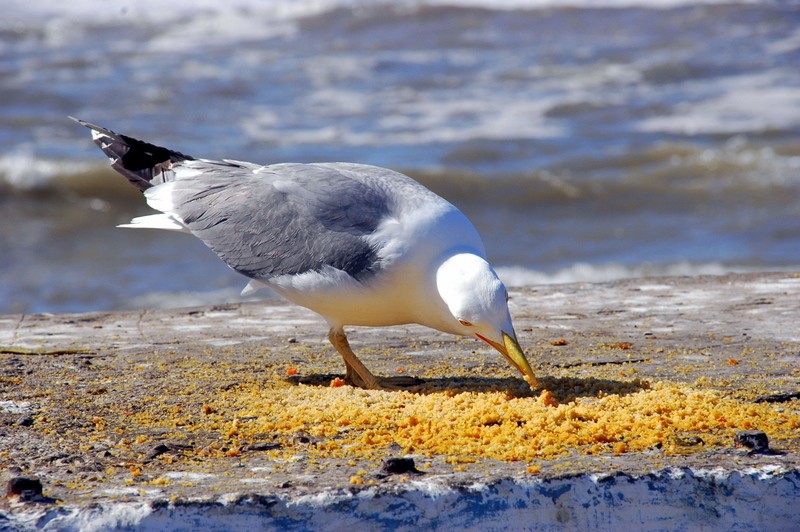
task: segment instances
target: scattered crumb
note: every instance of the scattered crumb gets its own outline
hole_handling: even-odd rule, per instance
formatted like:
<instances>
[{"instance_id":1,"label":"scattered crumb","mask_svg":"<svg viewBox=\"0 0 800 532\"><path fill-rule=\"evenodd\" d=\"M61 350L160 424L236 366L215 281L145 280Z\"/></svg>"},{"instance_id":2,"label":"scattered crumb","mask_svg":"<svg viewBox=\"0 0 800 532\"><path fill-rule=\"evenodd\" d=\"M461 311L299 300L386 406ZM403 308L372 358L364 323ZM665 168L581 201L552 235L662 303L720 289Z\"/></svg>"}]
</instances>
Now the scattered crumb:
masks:
<instances>
[{"instance_id":1,"label":"scattered crumb","mask_svg":"<svg viewBox=\"0 0 800 532\"><path fill-rule=\"evenodd\" d=\"M568 345L568 341L564 338L560 338L558 339L550 340L549 343L553 346L564 346Z\"/></svg>"},{"instance_id":2,"label":"scattered crumb","mask_svg":"<svg viewBox=\"0 0 800 532\"><path fill-rule=\"evenodd\" d=\"M357 485L361 485L365 484L365 476L369 473L364 470L359 470L356 474L351 476L349 480L350 484Z\"/></svg>"},{"instance_id":3,"label":"scattered crumb","mask_svg":"<svg viewBox=\"0 0 800 532\"><path fill-rule=\"evenodd\" d=\"M334 378L330 381L330 387L333 388L337 388L345 386L346 382L344 379L338 377Z\"/></svg>"},{"instance_id":4,"label":"scattered crumb","mask_svg":"<svg viewBox=\"0 0 800 532\"><path fill-rule=\"evenodd\" d=\"M540 394L537 400L538 404L547 407L554 407L559 405L557 400L550 391L543 390Z\"/></svg>"}]
</instances>

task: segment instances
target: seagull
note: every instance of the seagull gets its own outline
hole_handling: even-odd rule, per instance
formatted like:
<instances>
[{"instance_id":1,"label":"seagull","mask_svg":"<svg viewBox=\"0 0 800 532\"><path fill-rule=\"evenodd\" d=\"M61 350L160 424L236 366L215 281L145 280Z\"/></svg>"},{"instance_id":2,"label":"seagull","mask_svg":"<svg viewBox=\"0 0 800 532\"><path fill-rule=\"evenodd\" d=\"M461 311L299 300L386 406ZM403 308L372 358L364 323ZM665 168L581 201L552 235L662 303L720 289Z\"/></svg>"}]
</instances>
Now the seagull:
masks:
<instances>
[{"instance_id":1,"label":"seagull","mask_svg":"<svg viewBox=\"0 0 800 532\"><path fill-rule=\"evenodd\" d=\"M346 383L366 389L404 390L422 382L406 376L377 378L353 353L343 327L348 326L380 327L415 323L450 334L477 338L495 348L520 372L531 387L538 386L532 370L518 342L508 307L508 291L486 259L483 243L475 227L455 206L404 174L374 166L353 163L275 164L264 165L232 160L204 160L126 136L76 118L70 118L91 130L93 140L110 159L112 167L143 193L149 206L160 213L139 217L120 227L150 228L190 233L201 240L233 270L251 279L242 292L245 296L267 286L283 297L324 317L329 327L328 339L346 363Z\"/></svg>"}]
</instances>

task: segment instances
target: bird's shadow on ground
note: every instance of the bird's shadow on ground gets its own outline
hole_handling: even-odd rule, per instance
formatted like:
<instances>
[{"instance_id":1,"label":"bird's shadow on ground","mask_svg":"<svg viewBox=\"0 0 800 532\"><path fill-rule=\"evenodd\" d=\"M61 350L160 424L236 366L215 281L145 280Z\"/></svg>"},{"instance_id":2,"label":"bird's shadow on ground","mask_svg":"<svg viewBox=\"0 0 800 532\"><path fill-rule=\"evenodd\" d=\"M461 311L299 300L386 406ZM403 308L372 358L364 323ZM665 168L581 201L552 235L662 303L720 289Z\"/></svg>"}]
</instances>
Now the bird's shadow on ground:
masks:
<instances>
[{"instance_id":1,"label":"bird's shadow on ground","mask_svg":"<svg viewBox=\"0 0 800 532\"><path fill-rule=\"evenodd\" d=\"M552 398L559 403L566 403L582 397L600 397L606 395L629 395L649 388L649 383L643 380L623 381L609 379L543 376L538 379L539 387L533 391L522 378L512 377L501 378L489 377L445 377L424 379L420 384L407 388L408 392L417 394L448 393L481 393L504 392L511 398L539 397L543 393L549 393ZM344 376L335 374L313 374L302 376L294 376L287 379L291 384L318 386L330 386L332 380Z\"/></svg>"}]
</instances>

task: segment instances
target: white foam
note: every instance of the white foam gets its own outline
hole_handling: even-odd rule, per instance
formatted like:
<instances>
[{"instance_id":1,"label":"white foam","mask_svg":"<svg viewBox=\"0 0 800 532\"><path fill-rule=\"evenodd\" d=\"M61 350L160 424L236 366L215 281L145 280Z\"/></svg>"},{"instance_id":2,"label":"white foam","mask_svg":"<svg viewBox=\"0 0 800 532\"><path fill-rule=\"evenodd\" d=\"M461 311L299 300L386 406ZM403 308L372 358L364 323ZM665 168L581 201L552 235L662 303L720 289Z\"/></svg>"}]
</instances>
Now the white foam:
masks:
<instances>
[{"instance_id":1,"label":"white foam","mask_svg":"<svg viewBox=\"0 0 800 532\"><path fill-rule=\"evenodd\" d=\"M656 9L666 9L689 5L706 4L756 4L760 0L391 0L269 0L229 0L223 3L216 0L174 0L168 3L161 0L139 0L122 4L92 0L74 0L68 3L61 0L4 0L5 16L0 26L12 26L20 23L79 20L94 23L116 20L147 21L160 21L165 29L168 23L198 14L206 15L209 20L218 20L220 16L242 14L235 20L254 19L265 20L255 14L269 14L272 20L288 20L317 15L341 8L361 8L371 6L389 5L412 8L420 6L455 6L504 10L557 8L562 7L609 8L623 8L636 7ZM249 24L246 29L254 29Z\"/></svg>"},{"instance_id":2,"label":"white foam","mask_svg":"<svg viewBox=\"0 0 800 532\"><path fill-rule=\"evenodd\" d=\"M510 287L581 282L606 282L639 277L714 275L720 275L731 272L741 273L753 270L745 267L729 266L714 262L709 263L695 264L687 262L679 262L665 265L644 264L636 265L625 265L613 263L596 264L582 263L577 263L561 269L549 272L540 271L520 266L503 266L495 268L498 274L505 284Z\"/></svg>"},{"instance_id":3,"label":"white foam","mask_svg":"<svg viewBox=\"0 0 800 532\"><path fill-rule=\"evenodd\" d=\"M91 169L93 165L89 163L76 161L48 159L38 157L34 154L33 150L23 146L15 151L5 155L0 155L0 185L4 184L19 190L33 190L45 188L49 188L60 176L78 175Z\"/></svg>"},{"instance_id":4,"label":"white foam","mask_svg":"<svg viewBox=\"0 0 800 532\"><path fill-rule=\"evenodd\" d=\"M287 146L296 146L304 144L330 143L351 146L388 145L413 145L431 143L456 143L478 138L498 140L528 138L548 138L562 136L566 130L546 118L546 114L556 102L543 96L533 100L528 93L518 94L504 92L484 93L479 86L464 87L460 98L454 98L447 92L418 93L412 101L404 102L381 90L366 94L361 92L340 90L335 93L326 88L310 95L309 102L301 104L310 117L319 116L321 120L312 120L308 123L297 123L293 116L282 117L274 108L254 110L240 125L248 136L256 142ZM355 123L350 127L344 122L326 127L312 127L314 123L330 121L332 112L339 113L352 111L357 115L364 107L379 117L375 130L362 130ZM294 113L293 108L287 108L283 113ZM342 107L334 102L350 102ZM356 109L352 102L359 102Z\"/></svg>"},{"instance_id":5,"label":"white foam","mask_svg":"<svg viewBox=\"0 0 800 532\"><path fill-rule=\"evenodd\" d=\"M695 82L697 86L694 92L705 94L700 101L678 105L675 112L667 116L656 116L643 120L638 127L641 131L650 132L688 134L737 134L795 127L800 124L800 94L795 87L786 86L786 80L792 77L793 73L777 70L752 75L722 78L715 81L703 80Z\"/></svg>"}]
</instances>

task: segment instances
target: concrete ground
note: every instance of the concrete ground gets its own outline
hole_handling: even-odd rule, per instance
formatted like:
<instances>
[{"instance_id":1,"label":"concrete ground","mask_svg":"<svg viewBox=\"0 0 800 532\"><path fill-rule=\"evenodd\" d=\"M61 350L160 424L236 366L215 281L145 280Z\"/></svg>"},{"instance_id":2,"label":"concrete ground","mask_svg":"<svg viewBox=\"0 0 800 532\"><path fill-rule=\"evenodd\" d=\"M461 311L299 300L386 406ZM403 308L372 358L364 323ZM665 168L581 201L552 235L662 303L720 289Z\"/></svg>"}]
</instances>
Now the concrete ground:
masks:
<instances>
[{"instance_id":1,"label":"concrete ground","mask_svg":"<svg viewBox=\"0 0 800 532\"><path fill-rule=\"evenodd\" d=\"M610 529L623 520L644 529L688 529L691 522L711 529L790 530L800 512L800 274L776 273L630 280L612 283L539 286L512 290L511 308L520 342L540 380L541 388L532 391L500 355L475 340L454 338L416 326L349 330L352 348L375 374L419 376L425 382L409 392L362 391L339 385L344 365L327 341L325 321L310 312L277 299L256 303L152 311L0 316L0 479L9 491L0 502L0 529L129 529L346 528L369 522L377 529L450 528ZM765 432L769 448L752 448L755 431Z\"/></svg>"}]
</instances>

